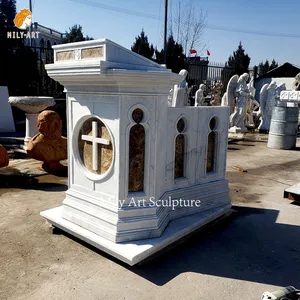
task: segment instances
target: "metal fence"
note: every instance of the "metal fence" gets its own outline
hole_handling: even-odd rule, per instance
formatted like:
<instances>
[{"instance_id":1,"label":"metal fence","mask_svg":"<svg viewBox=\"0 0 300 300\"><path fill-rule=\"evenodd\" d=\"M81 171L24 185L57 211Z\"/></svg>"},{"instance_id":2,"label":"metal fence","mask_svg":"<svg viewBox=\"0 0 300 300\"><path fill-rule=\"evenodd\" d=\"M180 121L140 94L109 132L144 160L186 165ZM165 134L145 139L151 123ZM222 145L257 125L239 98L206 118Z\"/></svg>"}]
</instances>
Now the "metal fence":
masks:
<instances>
[{"instance_id":1,"label":"metal fence","mask_svg":"<svg viewBox=\"0 0 300 300\"><path fill-rule=\"evenodd\" d=\"M63 98L66 96L63 92L63 88L60 84L49 77L46 71L45 66L47 64L54 63L54 49L50 48L31 46L33 47L26 46L31 49L31 51L35 53L36 57L36 65L39 76L38 80L36 84L36 95L45 96L51 96L55 98Z\"/></svg>"},{"instance_id":2,"label":"metal fence","mask_svg":"<svg viewBox=\"0 0 300 300\"><path fill-rule=\"evenodd\" d=\"M217 86L222 86L222 90L221 97L224 94L229 81L232 76L235 75L235 69L225 66L225 64L213 62L209 62L208 59L194 60L187 60L188 68L188 75L187 80L190 87L193 86L191 93L195 94L201 83L206 85L206 97L209 99L213 99L216 87ZM249 73L254 72L250 68Z\"/></svg>"},{"instance_id":3,"label":"metal fence","mask_svg":"<svg viewBox=\"0 0 300 300\"><path fill-rule=\"evenodd\" d=\"M194 86L193 90L194 92L198 89L200 84L206 84L206 92L208 96L213 92L213 87L217 84L221 83L225 87L224 91L230 79L234 74L234 69L226 67L224 64L218 63L212 63L205 60L200 61L188 61L188 78L189 86Z\"/></svg>"}]
</instances>

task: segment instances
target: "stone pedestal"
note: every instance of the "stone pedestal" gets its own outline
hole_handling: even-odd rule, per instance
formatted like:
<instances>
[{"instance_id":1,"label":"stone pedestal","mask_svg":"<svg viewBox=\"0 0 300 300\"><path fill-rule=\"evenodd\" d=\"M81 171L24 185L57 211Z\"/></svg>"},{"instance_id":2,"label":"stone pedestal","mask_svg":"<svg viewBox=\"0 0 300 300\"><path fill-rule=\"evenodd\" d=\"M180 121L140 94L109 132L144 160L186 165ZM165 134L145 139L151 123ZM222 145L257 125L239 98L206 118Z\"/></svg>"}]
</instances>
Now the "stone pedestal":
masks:
<instances>
[{"instance_id":1,"label":"stone pedestal","mask_svg":"<svg viewBox=\"0 0 300 300\"><path fill-rule=\"evenodd\" d=\"M28 143L33 136L38 132L37 123L37 119L39 112L40 112L48 107L55 105L55 100L51 97L39 97L21 96L16 97L9 97L9 102L11 106L14 106L21 110L25 111L26 119L26 134L24 142L25 148L27 147Z\"/></svg>"},{"instance_id":2,"label":"stone pedestal","mask_svg":"<svg viewBox=\"0 0 300 300\"><path fill-rule=\"evenodd\" d=\"M228 107L168 107L169 88L182 81L182 76L175 74L161 66L106 39L76 43L54 46L54 64L45 66L49 76L63 85L67 91L69 188L62 206L40 213L53 225L132 265L140 261L207 223L227 212L231 208L228 183L225 177L229 112Z\"/></svg>"},{"instance_id":3,"label":"stone pedestal","mask_svg":"<svg viewBox=\"0 0 300 300\"><path fill-rule=\"evenodd\" d=\"M26 148L31 138L38 132L37 125L37 120L38 114L33 114L27 113L25 114L26 118L26 132L24 142Z\"/></svg>"}]
</instances>

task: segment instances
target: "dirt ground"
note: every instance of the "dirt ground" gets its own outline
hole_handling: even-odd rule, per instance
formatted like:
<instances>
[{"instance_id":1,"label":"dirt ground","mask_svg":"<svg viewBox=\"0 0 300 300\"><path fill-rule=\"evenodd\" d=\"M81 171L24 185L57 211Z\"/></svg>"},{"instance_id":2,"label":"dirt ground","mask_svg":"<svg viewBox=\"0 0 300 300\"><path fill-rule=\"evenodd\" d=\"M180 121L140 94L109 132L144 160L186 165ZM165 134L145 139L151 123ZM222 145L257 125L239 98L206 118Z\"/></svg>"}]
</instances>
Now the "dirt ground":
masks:
<instances>
[{"instance_id":1,"label":"dirt ground","mask_svg":"<svg viewBox=\"0 0 300 300\"><path fill-rule=\"evenodd\" d=\"M284 189L300 181L300 149L292 151L272 150L267 148L265 140L254 141L254 135L247 135L245 141L229 143L228 150L227 177L230 181L231 196L236 214L226 221L193 235L189 240L168 252L141 266L130 267L109 256L63 234L53 234L44 220L39 215L40 211L59 206L64 198L64 192L67 188L67 178L48 175L40 175L38 184L28 189L0 189L0 299L19 300L51 300L70 299L74 300L139 299L204 299L259 300L264 291L273 291L282 286L293 285L300 288L300 207L283 197ZM236 171L233 166L247 170L247 172Z\"/></svg>"}]
</instances>

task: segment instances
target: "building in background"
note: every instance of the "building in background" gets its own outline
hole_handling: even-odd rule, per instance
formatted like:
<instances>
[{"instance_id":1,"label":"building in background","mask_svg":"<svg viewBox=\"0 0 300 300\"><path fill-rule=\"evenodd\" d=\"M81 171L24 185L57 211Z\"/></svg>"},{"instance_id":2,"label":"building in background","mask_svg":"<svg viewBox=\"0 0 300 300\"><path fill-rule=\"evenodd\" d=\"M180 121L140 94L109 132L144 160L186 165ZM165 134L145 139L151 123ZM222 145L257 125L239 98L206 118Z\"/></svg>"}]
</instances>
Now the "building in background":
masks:
<instances>
[{"instance_id":1,"label":"building in background","mask_svg":"<svg viewBox=\"0 0 300 300\"><path fill-rule=\"evenodd\" d=\"M61 44L62 42L63 36L64 34L60 32L50 28L43 26L36 22L34 22L32 26L32 30L35 32L39 32L40 33L37 39L32 39L32 47L38 47L51 49L53 45ZM30 46L30 41L31 40L27 39L25 41L25 45Z\"/></svg>"},{"instance_id":2,"label":"building in background","mask_svg":"<svg viewBox=\"0 0 300 300\"><path fill-rule=\"evenodd\" d=\"M286 62L278 67L271 70L263 75L259 77L255 80L255 85L256 93L255 98L259 101L259 97L260 91L264 84L268 84L272 82L270 81L274 81L278 84L277 85L281 83L285 83L286 85L287 90L292 90L292 85L294 81L295 76L299 73L300 73L300 67L294 65L290 63Z\"/></svg>"}]
</instances>

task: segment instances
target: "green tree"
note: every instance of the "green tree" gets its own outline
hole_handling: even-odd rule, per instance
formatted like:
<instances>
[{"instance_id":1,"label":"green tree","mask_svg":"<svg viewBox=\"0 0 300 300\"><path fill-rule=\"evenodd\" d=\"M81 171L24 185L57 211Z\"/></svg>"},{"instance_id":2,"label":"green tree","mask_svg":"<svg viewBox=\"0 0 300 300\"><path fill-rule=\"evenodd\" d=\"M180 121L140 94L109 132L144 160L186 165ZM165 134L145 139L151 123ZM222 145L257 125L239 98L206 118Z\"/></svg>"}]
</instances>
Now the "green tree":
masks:
<instances>
[{"instance_id":1,"label":"green tree","mask_svg":"<svg viewBox=\"0 0 300 300\"><path fill-rule=\"evenodd\" d=\"M174 40L173 35L170 35L167 42L167 58L166 60L167 68L172 70L174 72L178 74L180 70L188 68L185 62L185 56L183 53L183 48L181 44L179 44ZM156 50L155 53L157 62L162 64L164 61L164 48L160 51Z\"/></svg>"},{"instance_id":2,"label":"green tree","mask_svg":"<svg viewBox=\"0 0 300 300\"><path fill-rule=\"evenodd\" d=\"M277 67L278 67L278 63L273 59L271 63L271 65L267 59L265 62L263 62L259 63L258 70L258 75L261 76L262 76L271 70Z\"/></svg>"},{"instance_id":3,"label":"green tree","mask_svg":"<svg viewBox=\"0 0 300 300\"><path fill-rule=\"evenodd\" d=\"M279 63L274 60L276 59L273 59L269 68L269 72L270 71L278 67L279 65L277 64Z\"/></svg>"},{"instance_id":4,"label":"green tree","mask_svg":"<svg viewBox=\"0 0 300 300\"><path fill-rule=\"evenodd\" d=\"M65 31L65 36L62 41L63 44L66 43L80 42L81 41L93 40L93 38L88 36L84 36L81 25L76 24L69 28L69 32Z\"/></svg>"},{"instance_id":5,"label":"green tree","mask_svg":"<svg viewBox=\"0 0 300 300\"><path fill-rule=\"evenodd\" d=\"M141 34L136 37L135 36L135 41L131 48L132 51L137 53L149 59L153 59L154 52L154 48L153 45L148 42L148 38L145 33L143 29L142 28Z\"/></svg>"},{"instance_id":6,"label":"green tree","mask_svg":"<svg viewBox=\"0 0 300 300\"><path fill-rule=\"evenodd\" d=\"M237 50L233 52L233 55L230 55L230 56L226 64L224 65L230 69L232 69L234 74L241 75L244 73L248 73L249 71L249 66L251 58L246 54L241 42L240 43Z\"/></svg>"},{"instance_id":7,"label":"green tree","mask_svg":"<svg viewBox=\"0 0 300 300\"><path fill-rule=\"evenodd\" d=\"M15 27L13 21L15 17L16 13L16 0L0 0L0 54L1 52L0 59L0 85L8 85L8 81L9 79L7 75L10 67L10 62L11 55L16 48L20 47L24 42L20 39L11 39L7 38L7 32L14 31L19 31L19 28Z\"/></svg>"}]
</instances>

